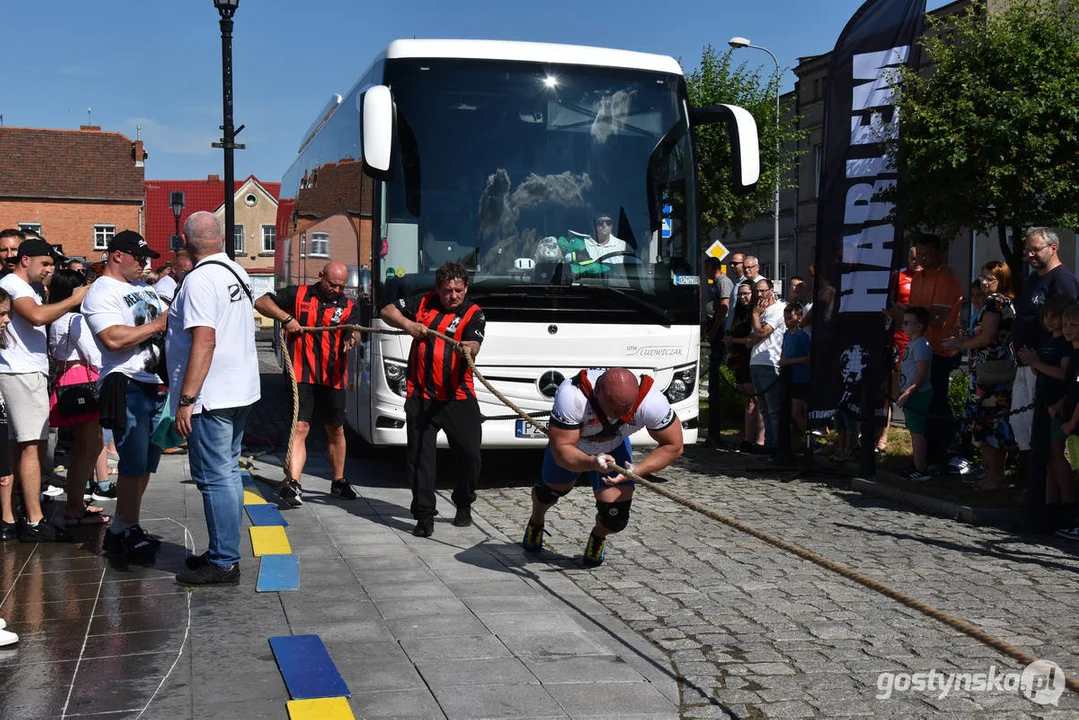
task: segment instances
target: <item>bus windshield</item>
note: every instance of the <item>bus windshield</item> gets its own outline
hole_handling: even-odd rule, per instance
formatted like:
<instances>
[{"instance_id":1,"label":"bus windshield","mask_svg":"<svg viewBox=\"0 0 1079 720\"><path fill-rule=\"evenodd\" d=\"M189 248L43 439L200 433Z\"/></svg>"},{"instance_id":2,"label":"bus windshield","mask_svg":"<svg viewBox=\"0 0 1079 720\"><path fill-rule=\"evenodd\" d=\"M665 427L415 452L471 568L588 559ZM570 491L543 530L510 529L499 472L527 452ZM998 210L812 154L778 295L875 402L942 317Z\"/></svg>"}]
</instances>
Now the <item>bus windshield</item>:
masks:
<instances>
[{"instance_id":1,"label":"bus windshield","mask_svg":"<svg viewBox=\"0 0 1079 720\"><path fill-rule=\"evenodd\" d=\"M470 297L480 303L490 319L532 320L599 321L660 324L697 323L698 299L695 188L683 79L677 75L628 69L506 61L421 58L387 60L385 80L395 99L398 142L392 177L382 188L382 249L374 248L383 297L403 296L433 286L433 272L445 261L460 261L472 274Z\"/></svg>"}]
</instances>

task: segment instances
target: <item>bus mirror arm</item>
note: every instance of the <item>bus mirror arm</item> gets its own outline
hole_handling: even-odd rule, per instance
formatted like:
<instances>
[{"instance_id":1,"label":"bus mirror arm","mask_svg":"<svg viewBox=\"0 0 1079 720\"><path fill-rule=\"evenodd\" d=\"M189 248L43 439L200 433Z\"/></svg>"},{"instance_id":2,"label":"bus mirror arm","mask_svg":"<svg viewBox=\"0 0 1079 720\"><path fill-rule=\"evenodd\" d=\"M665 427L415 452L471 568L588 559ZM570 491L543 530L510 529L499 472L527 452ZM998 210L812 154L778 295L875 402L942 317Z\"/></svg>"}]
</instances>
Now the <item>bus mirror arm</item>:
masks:
<instances>
[{"instance_id":1,"label":"bus mirror arm","mask_svg":"<svg viewBox=\"0 0 1079 720\"><path fill-rule=\"evenodd\" d=\"M689 114L690 123L692 127L723 122L727 126L732 152L732 169L733 192L739 195L748 194L754 190L759 179L760 171L760 156L757 126L753 116L742 107L731 105L722 104L701 108L691 108Z\"/></svg>"},{"instance_id":2,"label":"bus mirror arm","mask_svg":"<svg viewBox=\"0 0 1079 720\"><path fill-rule=\"evenodd\" d=\"M384 85L378 85L368 89L361 97L361 127L363 165L365 173L378 180L386 181L392 177L393 160L395 147L396 127L396 110L390 89Z\"/></svg>"}]
</instances>

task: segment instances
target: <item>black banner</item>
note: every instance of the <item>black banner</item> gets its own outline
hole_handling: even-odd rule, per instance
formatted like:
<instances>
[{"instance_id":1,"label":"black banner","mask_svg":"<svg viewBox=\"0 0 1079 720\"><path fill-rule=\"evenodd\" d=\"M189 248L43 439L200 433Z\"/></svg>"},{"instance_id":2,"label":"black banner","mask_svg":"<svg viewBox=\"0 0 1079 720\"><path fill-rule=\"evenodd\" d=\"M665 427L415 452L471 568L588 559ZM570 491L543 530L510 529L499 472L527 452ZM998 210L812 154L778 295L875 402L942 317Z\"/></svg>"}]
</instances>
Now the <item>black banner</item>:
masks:
<instances>
[{"instance_id":1,"label":"black banner","mask_svg":"<svg viewBox=\"0 0 1079 720\"><path fill-rule=\"evenodd\" d=\"M812 330L812 382L809 401L810 418L829 418L841 404L858 413L863 379L875 384L890 375L892 329L885 317L891 273L899 261L897 228L885 220L893 204L874 200L875 193L897 183L897 172L885 153L884 141L901 131L890 86L900 65L916 65L916 41L923 29L926 0L867 0L846 25L832 53L825 100L823 160L817 222L815 299Z\"/></svg>"}]
</instances>

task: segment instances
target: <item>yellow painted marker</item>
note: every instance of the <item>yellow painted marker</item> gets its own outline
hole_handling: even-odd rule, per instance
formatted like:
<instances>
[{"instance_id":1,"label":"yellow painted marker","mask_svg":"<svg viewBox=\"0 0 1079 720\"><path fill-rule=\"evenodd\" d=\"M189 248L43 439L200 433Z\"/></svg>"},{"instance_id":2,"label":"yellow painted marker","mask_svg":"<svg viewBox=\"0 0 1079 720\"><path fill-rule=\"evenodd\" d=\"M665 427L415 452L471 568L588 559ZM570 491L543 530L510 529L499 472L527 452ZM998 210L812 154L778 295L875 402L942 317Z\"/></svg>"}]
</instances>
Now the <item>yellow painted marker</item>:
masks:
<instances>
[{"instance_id":1,"label":"yellow painted marker","mask_svg":"<svg viewBox=\"0 0 1079 720\"><path fill-rule=\"evenodd\" d=\"M255 492L248 490L244 490L244 498L243 502L245 505L254 504L268 504L266 500L262 496Z\"/></svg>"},{"instance_id":2,"label":"yellow painted marker","mask_svg":"<svg viewBox=\"0 0 1079 720\"><path fill-rule=\"evenodd\" d=\"M296 700L290 700L287 704L290 720L355 720L347 699L343 697Z\"/></svg>"},{"instance_id":3,"label":"yellow painted marker","mask_svg":"<svg viewBox=\"0 0 1079 720\"><path fill-rule=\"evenodd\" d=\"M253 526L249 527L254 557L275 554L291 554L292 550L284 528L280 526Z\"/></svg>"}]
</instances>

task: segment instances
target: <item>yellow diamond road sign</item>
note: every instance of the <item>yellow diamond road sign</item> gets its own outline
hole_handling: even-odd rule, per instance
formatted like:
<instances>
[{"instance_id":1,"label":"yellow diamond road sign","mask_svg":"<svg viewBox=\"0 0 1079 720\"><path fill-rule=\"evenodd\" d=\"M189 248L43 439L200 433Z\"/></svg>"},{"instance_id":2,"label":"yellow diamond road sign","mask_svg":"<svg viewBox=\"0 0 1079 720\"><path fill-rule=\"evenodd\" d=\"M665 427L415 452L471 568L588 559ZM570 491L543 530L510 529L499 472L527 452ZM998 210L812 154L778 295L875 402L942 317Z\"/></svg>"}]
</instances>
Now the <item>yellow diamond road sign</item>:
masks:
<instances>
[{"instance_id":1,"label":"yellow diamond road sign","mask_svg":"<svg viewBox=\"0 0 1079 720\"><path fill-rule=\"evenodd\" d=\"M717 240L706 250L706 254L711 256L722 262L730 253L730 252L721 242Z\"/></svg>"}]
</instances>

